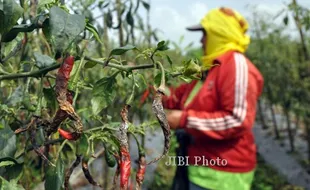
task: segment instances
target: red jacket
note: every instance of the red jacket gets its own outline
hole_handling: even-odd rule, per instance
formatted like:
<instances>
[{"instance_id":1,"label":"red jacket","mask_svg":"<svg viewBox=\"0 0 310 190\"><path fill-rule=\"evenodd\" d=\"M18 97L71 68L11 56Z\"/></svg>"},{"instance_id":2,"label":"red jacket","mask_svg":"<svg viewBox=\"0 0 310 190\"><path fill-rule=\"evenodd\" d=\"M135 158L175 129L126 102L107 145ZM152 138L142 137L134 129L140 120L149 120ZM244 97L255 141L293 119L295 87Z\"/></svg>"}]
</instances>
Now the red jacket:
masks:
<instances>
[{"instance_id":1,"label":"red jacket","mask_svg":"<svg viewBox=\"0 0 310 190\"><path fill-rule=\"evenodd\" d=\"M256 148L252 130L255 121L257 101L262 92L263 86L263 77L256 67L241 53L230 51L219 57L215 62L219 64L210 69L202 87L188 106L184 108L184 103L197 81L194 81L188 84L184 84L175 89L171 89L171 95L164 98L164 107L170 109L179 109L183 112L180 123L180 128L183 128L195 139L188 149L189 163L193 165L197 164L194 156L198 156L208 160L215 159L226 159L227 166L209 165L209 167L219 170L233 172L247 172L253 170L256 166ZM207 163L199 162L198 165L204 165Z\"/></svg>"}]
</instances>

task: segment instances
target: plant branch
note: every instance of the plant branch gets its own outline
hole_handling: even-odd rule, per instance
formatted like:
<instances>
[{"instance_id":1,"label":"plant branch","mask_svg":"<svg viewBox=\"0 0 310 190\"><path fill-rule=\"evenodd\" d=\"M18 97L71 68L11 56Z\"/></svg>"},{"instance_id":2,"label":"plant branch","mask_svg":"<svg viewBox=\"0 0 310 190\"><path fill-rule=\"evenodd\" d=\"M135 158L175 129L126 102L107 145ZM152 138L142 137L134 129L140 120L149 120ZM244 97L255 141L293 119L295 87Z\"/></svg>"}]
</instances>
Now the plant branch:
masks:
<instances>
[{"instance_id":1,"label":"plant branch","mask_svg":"<svg viewBox=\"0 0 310 190\"><path fill-rule=\"evenodd\" d=\"M132 66L125 66L112 63L109 62L107 66L109 67L118 69L126 72L130 72L134 70L136 70L152 68L154 67L154 64L148 64ZM85 59L86 60L92 61L102 65L106 65L106 62L104 61L97 60L86 56Z\"/></svg>"},{"instance_id":2,"label":"plant branch","mask_svg":"<svg viewBox=\"0 0 310 190\"><path fill-rule=\"evenodd\" d=\"M7 75L0 75L0 81L4 80L8 80L20 78L35 77L40 77L44 75L50 71L54 70L60 67L61 64L54 64L54 65L35 71L31 72L19 73Z\"/></svg>"},{"instance_id":3,"label":"plant branch","mask_svg":"<svg viewBox=\"0 0 310 190\"><path fill-rule=\"evenodd\" d=\"M53 145L59 143L61 143L65 140L67 139L60 138L58 139L56 139L44 142L43 144L39 146L40 148L40 146ZM32 145L31 147L27 148L24 152L17 156L16 159L20 158L22 156L27 152L29 152L35 149L34 148Z\"/></svg>"}]
</instances>

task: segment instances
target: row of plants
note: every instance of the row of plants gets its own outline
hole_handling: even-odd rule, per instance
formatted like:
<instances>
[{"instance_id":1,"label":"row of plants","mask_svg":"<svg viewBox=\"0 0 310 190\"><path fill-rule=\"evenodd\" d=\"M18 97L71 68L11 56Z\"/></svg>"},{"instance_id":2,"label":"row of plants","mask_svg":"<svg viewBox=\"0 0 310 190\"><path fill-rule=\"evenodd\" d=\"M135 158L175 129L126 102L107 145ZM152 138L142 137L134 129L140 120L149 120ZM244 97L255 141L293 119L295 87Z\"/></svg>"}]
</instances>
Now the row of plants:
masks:
<instances>
[{"instance_id":1,"label":"row of plants","mask_svg":"<svg viewBox=\"0 0 310 190\"><path fill-rule=\"evenodd\" d=\"M296 152L295 141L298 129L302 129L308 145L308 159L310 159L310 114L309 110L310 100L310 96L309 92L310 86L310 75L309 40L310 18L310 10L300 5L294 0L287 4L287 7L274 15L260 15L254 11L252 18L252 42L247 53L248 57L258 66L264 77L265 85L263 97L259 103L259 110L258 115L264 128L268 128L267 117L264 112L264 105L270 110L274 135L277 140L287 136L289 139L290 152ZM282 114L286 119L286 135L281 133L281 124L276 118L276 108L280 108ZM277 24L280 18L284 18L282 24ZM292 123L295 123L297 127L294 129ZM290 26L295 26L295 29L291 29ZM275 18L272 20L268 19L267 17Z\"/></svg>"},{"instance_id":2,"label":"row of plants","mask_svg":"<svg viewBox=\"0 0 310 190\"><path fill-rule=\"evenodd\" d=\"M169 150L171 134L162 105L162 96L169 94L165 87L181 80L188 82L200 74L200 70L195 70L198 61L185 58L175 51L169 49L169 42L157 40L157 30L151 28L149 21L150 4L143 0L124 1L120 0L105 0L72 1L56 0L28 1L2 0L0 4L0 84L1 91L0 98L0 189L33 189L42 181L46 190L71 189L70 179L74 170L80 165L88 183L106 190L108 188L117 189L141 188L147 166L161 159ZM145 129L161 128L164 136L162 155L150 161L144 149ZM89 165L100 159L106 160L101 171L110 171L103 180L92 174ZM136 168L131 167L134 163L130 156L129 138L135 139L138 149L138 158ZM98 16L93 15L93 10L97 10L102 14ZM139 15L139 9L145 10L146 15ZM116 32L117 40L112 40ZM104 157L100 156L103 151Z\"/></svg>"}]
</instances>

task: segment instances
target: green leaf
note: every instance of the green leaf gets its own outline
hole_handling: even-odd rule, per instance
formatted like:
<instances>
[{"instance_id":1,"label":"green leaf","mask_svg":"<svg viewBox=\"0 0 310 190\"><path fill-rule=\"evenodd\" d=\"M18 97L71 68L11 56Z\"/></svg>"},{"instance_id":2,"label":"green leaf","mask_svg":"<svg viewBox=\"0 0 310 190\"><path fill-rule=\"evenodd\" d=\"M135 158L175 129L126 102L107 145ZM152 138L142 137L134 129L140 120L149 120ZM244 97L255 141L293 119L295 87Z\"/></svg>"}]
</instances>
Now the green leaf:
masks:
<instances>
[{"instance_id":1,"label":"green leaf","mask_svg":"<svg viewBox=\"0 0 310 190\"><path fill-rule=\"evenodd\" d=\"M115 55L121 55L125 53L130 50L136 49L136 47L131 45L127 45L125 46L113 49L110 54L110 56Z\"/></svg>"},{"instance_id":2,"label":"green leaf","mask_svg":"<svg viewBox=\"0 0 310 190\"><path fill-rule=\"evenodd\" d=\"M52 111L56 111L57 107L58 107L58 103L57 102L55 93L53 89L51 88L43 88L44 99L45 99L47 103L47 107L51 109Z\"/></svg>"},{"instance_id":3,"label":"green leaf","mask_svg":"<svg viewBox=\"0 0 310 190\"><path fill-rule=\"evenodd\" d=\"M149 3L148 3L144 1L142 1L142 3L145 9L148 11L150 10L150 6Z\"/></svg>"},{"instance_id":4,"label":"green leaf","mask_svg":"<svg viewBox=\"0 0 310 190\"><path fill-rule=\"evenodd\" d=\"M11 106L15 106L19 103L23 101L24 88L22 86L18 86L14 91L12 94L9 98L7 104Z\"/></svg>"},{"instance_id":5,"label":"green leaf","mask_svg":"<svg viewBox=\"0 0 310 190\"><path fill-rule=\"evenodd\" d=\"M0 167L2 167L11 166L15 164L13 161L3 161L1 162L0 163Z\"/></svg>"},{"instance_id":6,"label":"green leaf","mask_svg":"<svg viewBox=\"0 0 310 190\"><path fill-rule=\"evenodd\" d=\"M169 49L168 45L169 44L164 41L160 41L157 45L157 46L156 50L160 51L164 51Z\"/></svg>"},{"instance_id":7,"label":"green leaf","mask_svg":"<svg viewBox=\"0 0 310 190\"><path fill-rule=\"evenodd\" d=\"M54 3L55 0L40 0L38 3L37 8L40 12L44 6L50 4Z\"/></svg>"},{"instance_id":8,"label":"green leaf","mask_svg":"<svg viewBox=\"0 0 310 190\"><path fill-rule=\"evenodd\" d=\"M85 17L81 15L71 15L66 12L58 7L53 6L50 10L50 17L49 21L50 29L51 39L50 39L54 46L56 50L62 52L69 47L73 41L77 38L80 33L84 31L86 23L85 22Z\"/></svg>"},{"instance_id":9,"label":"green leaf","mask_svg":"<svg viewBox=\"0 0 310 190\"><path fill-rule=\"evenodd\" d=\"M51 57L50 57L46 55L42 55L42 54L38 52L34 52L34 56L36 61L36 66L40 68L44 68L52 65L55 64L54 58L53 60Z\"/></svg>"},{"instance_id":10,"label":"green leaf","mask_svg":"<svg viewBox=\"0 0 310 190\"><path fill-rule=\"evenodd\" d=\"M126 21L130 26L134 26L134 20L132 14L130 9L126 15Z\"/></svg>"},{"instance_id":11,"label":"green leaf","mask_svg":"<svg viewBox=\"0 0 310 190\"><path fill-rule=\"evenodd\" d=\"M97 62L89 61L85 63L84 68L85 68L87 69L92 68L97 65Z\"/></svg>"},{"instance_id":12,"label":"green leaf","mask_svg":"<svg viewBox=\"0 0 310 190\"><path fill-rule=\"evenodd\" d=\"M16 151L16 136L12 130L6 125L5 124L5 128L0 130L0 158L7 157L13 157Z\"/></svg>"},{"instance_id":13,"label":"green leaf","mask_svg":"<svg viewBox=\"0 0 310 190\"><path fill-rule=\"evenodd\" d=\"M79 140L79 143L77 143L78 148L77 149L77 154L85 155L87 152L89 144L88 141L87 137L84 133Z\"/></svg>"},{"instance_id":14,"label":"green leaf","mask_svg":"<svg viewBox=\"0 0 310 190\"><path fill-rule=\"evenodd\" d=\"M184 76L180 76L180 80L181 78L184 82L189 83L193 80L192 79Z\"/></svg>"},{"instance_id":15,"label":"green leaf","mask_svg":"<svg viewBox=\"0 0 310 190\"><path fill-rule=\"evenodd\" d=\"M5 179L14 180L18 181L22 174L23 166L23 164L18 164L20 163L9 166L6 166L5 168L5 172L4 176L7 178Z\"/></svg>"},{"instance_id":16,"label":"green leaf","mask_svg":"<svg viewBox=\"0 0 310 190\"><path fill-rule=\"evenodd\" d=\"M109 4L109 2L108 2L105 4L104 5L105 1L104 0L100 0L98 4L99 8L106 8Z\"/></svg>"},{"instance_id":17,"label":"green leaf","mask_svg":"<svg viewBox=\"0 0 310 190\"><path fill-rule=\"evenodd\" d=\"M12 162L14 164L21 164L17 162L18 161L11 157L3 157L1 158L0 159L0 164L1 166L2 162Z\"/></svg>"},{"instance_id":18,"label":"green leaf","mask_svg":"<svg viewBox=\"0 0 310 190\"><path fill-rule=\"evenodd\" d=\"M156 86L160 86L161 81L161 77L162 73L161 72L157 74L154 79L154 82ZM165 80L168 81L169 74L166 72L165 73Z\"/></svg>"},{"instance_id":19,"label":"green leaf","mask_svg":"<svg viewBox=\"0 0 310 190\"><path fill-rule=\"evenodd\" d=\"M60 155L57 160L56 167L50 166L49 167L47 171L45 183L45 190L61 190L62 185L64 181L64 164L62 159Z\"/></svg>"},{"instance_id":20,"label":"green leaf","mask_svg":"<svg viewBox=\"0 0 310 190\"><path fill-rule=\"evenodd\" d=\"M15 181L10 181L10 182L0 176L0 189L3 190L25 190L22 186L18 185Z\"/></svg>"},{"instance_id":21,"label":"green leaf","mask_svg":"<svg viewBox=\"0 0 310 190\"><path fill-rule=\"evenodd\" d=\"M0 2L0 11L1 9L0 18L0 34L5 34L17 23L18 19L22 16L23 10L15 1L16 0L5 0Z\"/></svg>"},{"instance_id":22,"label":"green leaf","mask_svg":"<svg viewBox=\"0 0 310 190\"><path fill-rule=\"evenodd\" d=\"M147 88L147 83L144 76L143 75L139 73L135 73L136 82L139 84L137 84L138 88L144 89Z\"/></svg>"},{"instance_id":23,"label":"green leaf","mask_svg":"<svg viewBox=\"0 0 310 190\"><path fill-rule=\"evenodd\" d=\"M103 44L99 36L99 34L97 30L91 23L87 22L86 27L87 30L93 34L95 38L99 43Z\"/></svg>"},{"instance_id":24,"label":"green leaf","mask_svg":"<svg viewBox=\"0 0 310 190\"><path fill-rule=\"evenodd\" d=\"M24 24L16 25L8 32L2 37L2 42L9 42L16 38L19 33L22 32L31 32L35 29L37 28L41 28L43 27L43 23L47 20L45 15L40 15L36 17L33 23L29 24Z\"/></svg>"},{"instance_id":25,"label":"green leaf","mask_svg":"<svg viewBox=\"0 0 310 190\"><path fill-rule=\"evenodd\" d=\"M169 63L172 68L172 64L173 64L171 59L167 54L166 56L167 60Z\"/></svg>"},{"instance_id":26,"label":"green leaf","mask_svg":"<svg viewBox=\"0 0 310 190\"><path fill-rule=\"evenodd\" d=\"M108 28L112 28L113 24L113 17L111 12L110 9L109 9L107 13L104 15L105 23Z\"/></svg>"},{"instance_id":27,"label":"green leaf","mask_svg":"<svg viewBox=\"0 0 310 190\"><path fill-rule=\"evenodd\" d=\"M105 108L113 102L116 94L115 88L114 87L116 83L116 81L115 77L105 77L96 82L93 88L92 94L93 96L91 100L93 114L96 115L103 109Z\"/></svg>"},{"instance_id":28,"label":"green leaf","mask_svg":"<svg viewBox=\"0 0 310 190\"><path fill-rule=\"evenodd\" d=\"M283 20L284 23L287 27L289 19L288 16L285 16Z\"/></svg>"}]
</instances>

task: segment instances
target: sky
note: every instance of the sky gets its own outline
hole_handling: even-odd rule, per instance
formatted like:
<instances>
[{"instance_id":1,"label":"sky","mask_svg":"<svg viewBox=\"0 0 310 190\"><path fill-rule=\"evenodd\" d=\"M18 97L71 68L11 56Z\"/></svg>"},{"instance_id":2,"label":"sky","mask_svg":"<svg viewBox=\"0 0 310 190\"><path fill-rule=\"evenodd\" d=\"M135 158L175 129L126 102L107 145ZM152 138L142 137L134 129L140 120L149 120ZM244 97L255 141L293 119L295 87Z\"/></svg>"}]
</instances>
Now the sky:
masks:
<instances>
[{"instance_id":1,"label":"sky","mask_svg":"<svg viewBox=\"0 0 310 190\"><path fill-rule=\"evenodd\" d=\"M199 42L201 37L201 32L189 32L184 29L188 26L198 24L203 16L211 9L223 6L232 8L236 10L240 13L247 18L250 18L254 7L265 15L269 14L274 15L286 6L290 1L286 0L219 0L215 1L195 0L149 0L151 6L150 19L152 27L160 29L159 38L163 40L169 39L178 43L181 36L184 36L184 40L182 44L178 44L183 47L184 47L191 42L194 42L195 46L199 46ZM310 0L298 0L297 2L302 5L310 8ZM281 18L278 18L275 22L279 23L283 22ZM294 27L291 22L290 28ZM142 10L141 15L145 14ZM271 16L270 19L274 19Z\"/></svg>"}]
</instances>

